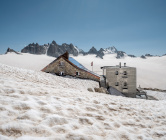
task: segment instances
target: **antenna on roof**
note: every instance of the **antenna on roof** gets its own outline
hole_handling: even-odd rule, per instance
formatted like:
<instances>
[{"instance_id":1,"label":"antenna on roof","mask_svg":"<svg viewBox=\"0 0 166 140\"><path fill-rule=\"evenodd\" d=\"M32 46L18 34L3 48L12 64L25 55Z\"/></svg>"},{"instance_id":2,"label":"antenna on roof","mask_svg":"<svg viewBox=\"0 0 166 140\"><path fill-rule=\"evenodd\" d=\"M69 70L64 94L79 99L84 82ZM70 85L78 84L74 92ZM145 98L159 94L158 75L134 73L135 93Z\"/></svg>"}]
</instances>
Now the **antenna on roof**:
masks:
<instances>
[{"instance_id":1,"label":"antenna on roof","mask_svg":"<svg viewBox=\"0 0 166 140\"><path fill-rule=\"evenodd\" d=\"M121 61L119 64L119 68L121 68Z\"/></svg>"}]
</instances>

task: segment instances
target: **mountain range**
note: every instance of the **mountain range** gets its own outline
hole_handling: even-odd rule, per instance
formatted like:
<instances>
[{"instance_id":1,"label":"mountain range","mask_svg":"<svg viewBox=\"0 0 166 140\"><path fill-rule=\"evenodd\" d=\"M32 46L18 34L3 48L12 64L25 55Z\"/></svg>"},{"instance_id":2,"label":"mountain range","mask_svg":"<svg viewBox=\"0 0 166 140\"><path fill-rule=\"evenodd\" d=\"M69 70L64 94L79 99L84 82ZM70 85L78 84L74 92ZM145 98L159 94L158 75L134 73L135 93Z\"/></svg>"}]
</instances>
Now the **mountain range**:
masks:
<instances>
[{"instance_id":1,"label":"mountain range","mask_svg":"<svg viewBox=\"0 0 166 140\"><path fill-rule=\"evenodd\" d=\"M78 47L73 45L72 43L70 44L64 43L61 45L57 44L53 39L52 43L48 44L40 45L37 43L31 43L25 47L20 51L23 53L27 53L40 55L41 54L45 54L49 56L57 57L61 55L67 51L69 52L67 53L74 55L74 56L78 56L79 54L86 55L91 54L95 54L97 58L98 57L102 59L105 54L116 54L116 58L118 59L122 58L126 55L127 55L124 51L120 51L115 48L114 46L103 49L102 47L99 51L94 47L92 47L88 52L84 52L83 50L78 48ZM146 55L142 55L141 58L146 59L146 57L150 57L153 55L147 54ZM7 52L13 52L15 51L9 48L8 48ZM128 54L129 57L135 57L137 56L133 55Z\"/></svg>"},{"instance_id":2,"label":"mountain range","mask_svg":"<svg viewBox=\"0 0 166 140\"><path fill-rule=\"evenodd\" d=\"M94 47L92 47L88 52L82 51L84 50L77 48L79 47L72 45L74 44L68 44L64 43L61 45L57 44L53 39L52 43L48 44L40 45L37 43L32 43L28 45L21 50L22 53L39 54L47 54L49 56L57 57L61 55L67 51L69 52L67 53L74 55L74 56L78 56L79 54L86 55L91 54L95 54L97 58L98 57L103 59L103 56L106 54L117 54L117 57L115 58L123 58L126 53L122 51L118 51L113 45L113 47L109 47L105 49L101 48L98 52L97 49ZM134 55L131 56L135 57Z\"/></svg>"}]
</instances>

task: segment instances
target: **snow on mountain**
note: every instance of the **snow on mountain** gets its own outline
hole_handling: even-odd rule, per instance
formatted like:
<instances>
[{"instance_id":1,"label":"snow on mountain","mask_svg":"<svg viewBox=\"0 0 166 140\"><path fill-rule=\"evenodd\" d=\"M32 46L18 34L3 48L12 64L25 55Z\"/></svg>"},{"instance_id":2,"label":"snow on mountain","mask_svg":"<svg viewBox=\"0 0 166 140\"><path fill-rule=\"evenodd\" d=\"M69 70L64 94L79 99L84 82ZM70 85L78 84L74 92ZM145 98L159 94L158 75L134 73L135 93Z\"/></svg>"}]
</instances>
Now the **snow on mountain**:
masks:
<instances>
[{"instance_id":1,"label":"snow on mountain","mask_svg":"<svg viewBox=\"0 0 166 140\"><path fill-rule=\"evenodd\" d=\"M166 115L166 101L155 101L136 99L113 96L105 94L92 92L88 92L87 89L89 87L93 88L98 87L98 83L94 81L66 78L42 72L24 69L0 64L0 136L0 140L34 140L39 139L48 140L52 139L61 140L67 139L68 140L117 140L126 139L130 140L137 139L148 140L159 139L164 140L166 136L166 129L165 125Z\"/></svg>"},{"instance_id":2,"label":"snow on mountain","mask_svg":"<svg viewBox=\"0 0 166 140\"><path fill-rule=\"evenodd\" d=\"M104 53L107 54L117 53L117 49L113 46L114 47L109 47L105 49L104 48Z\"/></svg>"}]
</instances>

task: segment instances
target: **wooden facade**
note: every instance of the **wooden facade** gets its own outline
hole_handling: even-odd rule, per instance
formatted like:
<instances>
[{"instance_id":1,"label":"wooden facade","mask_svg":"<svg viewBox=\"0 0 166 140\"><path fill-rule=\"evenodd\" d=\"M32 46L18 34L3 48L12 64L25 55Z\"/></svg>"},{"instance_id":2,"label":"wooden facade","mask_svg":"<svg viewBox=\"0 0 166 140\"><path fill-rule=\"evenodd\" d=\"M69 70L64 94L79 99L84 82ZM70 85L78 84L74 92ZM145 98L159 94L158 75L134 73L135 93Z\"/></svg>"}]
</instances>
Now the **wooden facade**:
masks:
<instances>
[{"instance_id":1,"label":"wooden facade","mask_svg":"<svg viewBox=\"0 0 166 140\"><path fill-rule=\"evenodd\" d=\"M57 75L61 75L61 76L65 75L69 75L71 76L80 78L85 79L89 79L97 81L100 81L100 77L97 75L89 71L87 71L84 69L82 69L70 61L69 60L69 55L67 51L66 53L60 56L44 68L41 70L44 72L51 73L55 73Z\"/></svg>"}]
</instances>

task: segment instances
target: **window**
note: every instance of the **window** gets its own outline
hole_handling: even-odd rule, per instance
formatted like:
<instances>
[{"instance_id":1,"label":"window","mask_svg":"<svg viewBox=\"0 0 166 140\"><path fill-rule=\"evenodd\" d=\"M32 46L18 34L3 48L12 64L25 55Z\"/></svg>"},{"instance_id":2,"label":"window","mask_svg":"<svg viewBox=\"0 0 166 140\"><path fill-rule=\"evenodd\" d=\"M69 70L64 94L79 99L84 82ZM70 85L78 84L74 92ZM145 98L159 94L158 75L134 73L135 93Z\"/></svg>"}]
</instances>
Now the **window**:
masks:
<instances>
[{"instance_id":1,"label":"window","mask_svg":"<svg viewBox=\"0 0 166 140\"><path fill-rule=\"evenodd\" d=\"M119 82L115 82L115 86L118 86L119 84Z\"/></svg>"},{"instance_id":2,"label":"window","mask_svg":"<svg viewBox=\"0 0 166 140\"><path fill-rule=\"evenodd\" d=\"M115 75L118 75L118 71L117 72L116 70Z\"/></svg>"},{"instance_id":3,"label":"window","mask_svg":"<svg viewBox=\"0 0 166 140\"><path fill-rule=\"evenodd\" d=\"M124 82L124 86L127 86L127 82Z\"/></svg>"},{"instance_id":4,"label":"window","mask_svg":"<svg viewBox=\"0 0 166 140\"><path fill-rule=\"evenodd\" d=\"M124 82L123 85L123 89L128 89L127 82Z\"/></svg>"},{"instance_id":5,"label":"window","mask_svg":"<svg viewBox=\"0 0 166 140\"><path fill-rule=\"evenodd\" d=\"M77 77L79 75L81 74L78 72L76 72Z\"/></svg>"},{"instance_id":6,"label":"window","mask_svg":"<svg viewBox=\"0 0 166 140\"><path fill-rule=\"evenodd\" d=\"M61 76L64 76L64 72L62 70L60 73Z\"/></svg>"},{"instance_id":7,"label":"window","mask_svg":"<svg viewBox=\"0 0 166 140\"><path fill-rule=\"evenodd\" d=\"M62 61L60 61L59 64L60 66L64 66L64 62Z\"/></svg>"},{"instance_id":8,"label":"window","mask_svg":"<svg viewBox=\"0 0 166 140\"><path fill-rule=\"evenodd\" d=\"M122 74L127 75L127 71L123 71L125 72Z\"/></svg>"}]
</instances>

